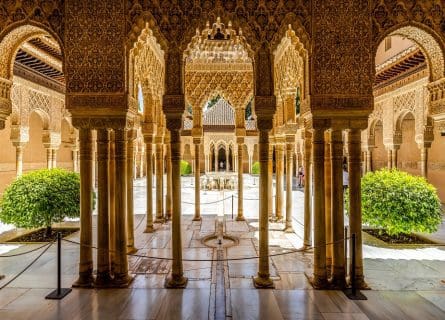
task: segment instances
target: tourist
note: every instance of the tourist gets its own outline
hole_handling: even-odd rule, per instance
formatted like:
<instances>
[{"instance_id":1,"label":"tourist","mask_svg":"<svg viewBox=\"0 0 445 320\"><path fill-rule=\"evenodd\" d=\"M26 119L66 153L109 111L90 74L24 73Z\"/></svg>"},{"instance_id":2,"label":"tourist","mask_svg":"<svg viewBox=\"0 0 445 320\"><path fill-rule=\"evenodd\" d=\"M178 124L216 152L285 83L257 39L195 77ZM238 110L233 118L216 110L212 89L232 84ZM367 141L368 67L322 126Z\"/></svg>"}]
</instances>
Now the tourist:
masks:
<instances>
[{"instance_id":1,"label":"tourist","mask_svg":"<svg viewBox=\"0 0 445 320\"><path fill-rule=\"evenodd\" d=\"M301 188L304 186L304 170L302 166L300 166L298 170L298 187Z\"/></svg>"},{"instance_id":2,"label":"tourist","mask_svg":"<svg viewBox=\"0 0 445 320\"><path fill-rule=\"evenodd\" d=\"M349 182L349 174L347 170L347 166L345 164L343 167L343 190L345 193L348 188Z\"/></svg>"}]
</instances>

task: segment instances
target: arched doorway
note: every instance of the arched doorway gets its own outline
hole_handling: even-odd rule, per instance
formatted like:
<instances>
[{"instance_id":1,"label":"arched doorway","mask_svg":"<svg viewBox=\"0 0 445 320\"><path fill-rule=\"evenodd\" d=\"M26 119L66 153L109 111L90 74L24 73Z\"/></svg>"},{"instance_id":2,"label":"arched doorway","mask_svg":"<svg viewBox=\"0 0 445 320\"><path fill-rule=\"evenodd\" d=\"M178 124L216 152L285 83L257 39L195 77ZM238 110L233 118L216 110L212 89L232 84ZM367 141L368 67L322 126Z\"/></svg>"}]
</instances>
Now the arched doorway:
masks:
<instances>
[{"instance_id":1,"label":"arched doorway","mask_svg":"<svg viewBox=\"0 0 445 320\"><path fill-rule=\"evenodd\" d=\"M218 171L225 171L227 167L227 165L226 150L224 146L220 146L218 149L217 158Z\"/></svg>"}]
</instances>

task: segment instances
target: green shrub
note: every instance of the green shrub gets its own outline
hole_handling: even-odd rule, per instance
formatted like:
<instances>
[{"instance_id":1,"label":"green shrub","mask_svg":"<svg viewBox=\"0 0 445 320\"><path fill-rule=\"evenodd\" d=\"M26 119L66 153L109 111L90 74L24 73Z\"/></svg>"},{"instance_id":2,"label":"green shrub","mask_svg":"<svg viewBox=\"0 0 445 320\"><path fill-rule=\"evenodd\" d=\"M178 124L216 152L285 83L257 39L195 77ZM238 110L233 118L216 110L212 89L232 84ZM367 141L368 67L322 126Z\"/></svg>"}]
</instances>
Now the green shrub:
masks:
<instances>
[{"instance_id":1,"label":"green shrub","mask_svg":"<svg viewBox=\"0 0 445 320\"><path fill-rule=\"evenodd\" d=\"M191 166L187 161L183 160L181 160L180 167L180 173L182 176L191 174L192 170Z\"/></svg>"},{"instance_id":2,"label":"green shrub","mask_svg":"<svg viewBox=\"0 0 445 320\"><path fill-rule=\"evenodd\" d=\"M251 174L259 174L260 172L260 166L259 162L255 162L256 163L253 163L251 172L253 173Z\"/></svg>"},{"instance_id":3,"label":"green shrub","mask_svg":"<svg viewBox=\"0 0 445 320\"><path fill-rule=\"evenodd\" d=\"M80 179L78 174L61 169L41 169L25 174L17 179L7 187L0 202L0 220L5 223L14 225L21 228L28 228L47 227L47 235L51 235L51 226L53 223L60 222L66 217L74 218L80 216Z\"/></svg>"},{"instance_id":4,"label":"green shrub","mask_svg":"<svg viewBox=\"0 0 445 320\"><path fill-rule=\"evenodd\" d=\"M441 204L435 188L422 177L414 176L402 171L385 169L374 172L369 172L361 179L362 197L362 219L363 223L375 227L385 229L389 235L407 234L414 232L424 232L431 233L437 230L441 222ZM348 204L348 192L346 195L346 209Z\"/></svg>"}]
</instances>

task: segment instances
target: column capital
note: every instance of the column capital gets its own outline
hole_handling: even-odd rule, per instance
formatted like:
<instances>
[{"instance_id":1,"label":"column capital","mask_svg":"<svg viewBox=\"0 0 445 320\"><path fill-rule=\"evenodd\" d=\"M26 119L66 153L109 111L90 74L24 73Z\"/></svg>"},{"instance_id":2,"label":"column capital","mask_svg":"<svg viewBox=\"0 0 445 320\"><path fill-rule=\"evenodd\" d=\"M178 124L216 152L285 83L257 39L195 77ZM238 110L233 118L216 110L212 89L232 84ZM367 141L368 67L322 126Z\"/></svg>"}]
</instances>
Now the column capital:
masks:
<instances>
[{"instance_id":1,"label":"column capital","mask_svg":"<svg viewBox=\"0 0 445 320\"><path fill-rule=\"evenodd\" d=\"M203 128L201 127L193 127L191 131L191 134L193 138L198 138L203 136Z\"/></svg>"},{"instance_id":2,"label":"column capital","mask_svg":"<svg viewBox=\"0 0 445 320\"><path fill-rule=\"evenodd\" d=\"M245 142L245 137L243 136L236 136L236 143L239 144L244 144Z\"/></svg>"},{"instance_id":3,"label":"column capital","mask_svg":"<svg viewBox=\"0 0 445 320\"><path fill-rule=\"evenodd\" d=\"M156 131L156 123L152 122L142 122L141 125L141 130L143 135L154 135Z\"/></svg>"},{"instance_id":4,"label":"column capital","mask_svg":"<svg viewBox=\"0 0 445 320\"><path fill-rule=\"evenodd\" d=\"M198 145L202 143L203 142L203 138L201 137L193 137L193 144Z\"/></svg>"},{"instance_id":5,"label":"column capital","mask_svg":"<svg viewBox=\"0 0 445 320\"><path fill-rule=\"evenodd\" d=\"M270 127L269 131L272 127L272 122L276 109L276 98L274 95L262 96L256 95L254 98L255 108L255 112L257 116L258 120L258 122L263 121L270 120L271 124L270 123ZM259 123L257 127L261 128ZM268 128L264 126L264 130Z\"/></svg>"},{"instance_id":6,"label":"column capital","mask_svg":"<svg viewBox=\"0 0 445 320\"><path fill-rule=\"evenodd\" d=\"M170 129L176 129L177 126L170 128L168 123L172 121L174 122L178 120L182 123L182 115L185 109L185 98L183 94L179 95L163 95L163 103L162 107L167 119L167 127Z\"/></svg>"},{"instance_id":7,"label":"column capital","mask_svg":"<svg viewBox=\"0 0 445 320\"><path fill-rule=\"evenodd\" d=\"M133 128L131 128L127 130L127 137L128 141L132 141L136 139L137 137L137 129Z\"/></svg>"}]
</instances>

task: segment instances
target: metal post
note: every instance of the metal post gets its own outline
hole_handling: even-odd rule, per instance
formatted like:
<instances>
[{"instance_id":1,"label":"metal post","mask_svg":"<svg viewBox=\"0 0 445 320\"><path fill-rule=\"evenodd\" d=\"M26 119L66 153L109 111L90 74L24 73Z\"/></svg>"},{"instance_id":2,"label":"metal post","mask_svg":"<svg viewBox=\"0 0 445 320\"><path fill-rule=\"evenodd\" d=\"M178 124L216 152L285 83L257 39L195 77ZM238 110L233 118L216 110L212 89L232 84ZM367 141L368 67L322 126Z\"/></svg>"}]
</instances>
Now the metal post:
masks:
<instances>
[{"instance_id":1,"label":"metal post","mask_svg":"<svg viewBox=\"0 0 445 320\"><path fill-rule=\"evenodd\" d=\"M234 218L233 207L234 209L234 202L233 198L234 200L233 193L231 196L231 208L232 222Z\"/></svg>"},{"instance_id":2,"label":"metal post","mask_svg":"<svg viewBox=\"0 0 445 320\"><path fill-rule=\"evenodd\" d=\"M348 256L348 228L349 227L345 226L344 231L344 257L345 275L349 274L348 273L348 262L347 264Z\"/></svg>"},{"instance_id":3,"label":"metal post","mask_svg":"<svg viewBox=\"0 0 445 320\"><path fill-rule=\"evenodd\" d=\"M351 236L351 263L350 278L351 288L346 289L343 291L346 296L351 300L367 300L366 296L363 295L360 291L361 290L357 290L356 283L356 252L355 254L356 248L356 235L354 232Z\"/></svg>"},{"instance_id":4,"label":"metal post","mask_svg":"<svg viewBox=\"0 0 445 320\"><path fill-rule=\"evenodd\" d=\"M61 238L61 234L59 231L57 234L57 289L53 291L45 297L45 299L49 299L58 300L62 299L73 290L70 288L61 288Z\"/></svg>"}]
</instances>

